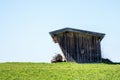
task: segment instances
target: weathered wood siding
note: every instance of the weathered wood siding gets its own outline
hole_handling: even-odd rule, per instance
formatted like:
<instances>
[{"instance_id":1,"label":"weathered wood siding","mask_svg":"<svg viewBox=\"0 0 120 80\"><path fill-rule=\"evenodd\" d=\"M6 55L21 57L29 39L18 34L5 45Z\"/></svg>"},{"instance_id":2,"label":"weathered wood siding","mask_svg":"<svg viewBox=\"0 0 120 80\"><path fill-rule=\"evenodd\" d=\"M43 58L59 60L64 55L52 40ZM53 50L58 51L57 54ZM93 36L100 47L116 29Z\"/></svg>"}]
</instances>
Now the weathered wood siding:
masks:
<instances>
[{"instance_id":1,"label":"weathered wood siding","mask_svg":"<svg viewBox=\"0 0 120 80\"><path fill-rule=\"evenodd\" d=\"M70 61L71 63L71 61L79 63L89 63L100 62L101 58L101 53L100 42L99 37L90 35L88 34L79 33L75 32L71 32L67 31L67 32L60 33L54 36L55 37L56 37L58 43L61 49L62 50L65 57L68 62Z\"/></svg>"}]
</instances>

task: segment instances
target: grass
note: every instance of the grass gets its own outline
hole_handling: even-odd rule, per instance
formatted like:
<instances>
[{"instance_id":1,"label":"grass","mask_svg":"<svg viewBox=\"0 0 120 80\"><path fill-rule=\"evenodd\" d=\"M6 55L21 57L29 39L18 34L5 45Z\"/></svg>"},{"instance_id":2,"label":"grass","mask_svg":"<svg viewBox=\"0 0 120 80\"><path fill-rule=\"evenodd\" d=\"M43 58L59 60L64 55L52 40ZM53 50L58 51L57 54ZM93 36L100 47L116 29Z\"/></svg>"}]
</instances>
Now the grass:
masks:
<instances>
[{"instance_id":1,"label":"grass","mask_svg":"<svg viewBox=\"0 0 120 80\"><path fill-rule=\"evenodd\" d=\"M0 63L0 80L120 80L120 64L102 64L104 63L96 64L84 64L68 63L55 63L57 64L53 63L54 64L46 63Z\"/></svg>"}]
</instances>

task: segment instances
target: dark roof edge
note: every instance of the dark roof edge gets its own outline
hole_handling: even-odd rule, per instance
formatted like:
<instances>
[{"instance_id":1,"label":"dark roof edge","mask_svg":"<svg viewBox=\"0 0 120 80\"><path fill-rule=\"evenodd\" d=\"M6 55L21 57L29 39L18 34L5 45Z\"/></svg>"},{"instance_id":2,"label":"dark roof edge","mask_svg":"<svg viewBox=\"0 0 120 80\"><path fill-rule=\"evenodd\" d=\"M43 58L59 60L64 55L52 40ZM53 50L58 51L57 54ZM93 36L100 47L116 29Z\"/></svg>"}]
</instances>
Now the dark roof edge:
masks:
<instances>
[{"instance_id":1,"label":"dark roof edge","mask_svg":"<svg viewBox=\"0 0 120 80\"><path fill-rule=\"evenodd\" d=\"M50 32L49 32L51 36L55 34L62 33L60 32L70 31L83 33L89 34L101 37L101 41L102 39L105 35L104 33L95 32L91 31L83 30L71 28L66 27L68 28L65 28L57 30Z\"/></svg>"}]
</instances>

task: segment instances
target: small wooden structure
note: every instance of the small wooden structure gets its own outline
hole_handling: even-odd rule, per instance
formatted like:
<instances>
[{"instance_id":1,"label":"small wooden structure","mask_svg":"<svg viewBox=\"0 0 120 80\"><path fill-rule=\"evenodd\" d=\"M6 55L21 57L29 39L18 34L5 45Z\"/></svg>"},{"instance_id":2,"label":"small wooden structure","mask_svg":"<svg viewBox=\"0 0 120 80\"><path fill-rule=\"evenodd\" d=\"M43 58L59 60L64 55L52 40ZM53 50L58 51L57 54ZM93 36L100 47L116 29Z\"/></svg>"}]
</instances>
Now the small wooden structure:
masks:
<instances>
[{"instance_id":1,"label":"small wooden structure","mask_svg":"<svg viewBox=\"0 0 120 80\"><path fill-rule=\"evenodd\" d=\"M58 43L66 59L66 61L70 62L85 63L96 63L101 61L101 48L100 43L103 38L105 35L106 34L94 32L82 30L70 28L62 28L64 29L60 29L55 31L50 32L50 34L52 37L55 43Z\"/></svg>"}]
</instances>

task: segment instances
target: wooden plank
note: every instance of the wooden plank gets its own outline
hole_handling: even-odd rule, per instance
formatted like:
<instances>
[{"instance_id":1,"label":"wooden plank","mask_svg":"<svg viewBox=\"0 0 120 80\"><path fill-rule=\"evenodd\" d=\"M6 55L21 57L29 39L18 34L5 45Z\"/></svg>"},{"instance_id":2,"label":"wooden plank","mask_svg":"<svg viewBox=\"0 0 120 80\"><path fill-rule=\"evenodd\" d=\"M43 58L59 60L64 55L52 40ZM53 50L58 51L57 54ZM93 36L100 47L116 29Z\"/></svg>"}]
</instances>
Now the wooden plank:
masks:
<instances>
[{"instance_id":1,"label":"wooden plank","mask_svg":"<svg viewBox=\"0 0 120 80\"><path fill-rule=\"evenodd\" d=\"M87 42L86 46L87 44L87 63L91 62L88 60L90 60L89 55L90 57L89 52L89 37L88 35L86 40Z\"/></svg>"},{"instance_id":2,"label":"wooden plank","mask_svg":"<svg viewBox=\"0 0 120 80\"><path fill-rule=\"evenodd\" d=\"M79 46L79 34L77 34L77 54L78 62L80 62L80 54L79 56L80 52L79 49L80 51Z\"/></svg>"},{"instance_id":3,"label":"wooden plank","mask_svg":"<svg viewBox=\"0 0 120 80\"><path fill-rule=\"evenodd\" d=\"M92 56L92 38L91 36L89 40L90 48L90 62L92 62L93 61Z\"/></svg>"},{"instance_id":4,"label":"wooden plank","mask_svg":"<svg viewBox=\"0 0 120 80\"><path fill-rule=\"evenodd\" d=\"M79 37L79 47L78 45L79 49L79 62L81 62L81 36L79 35L78 39Z\"/></svg>"}]
</instances>

